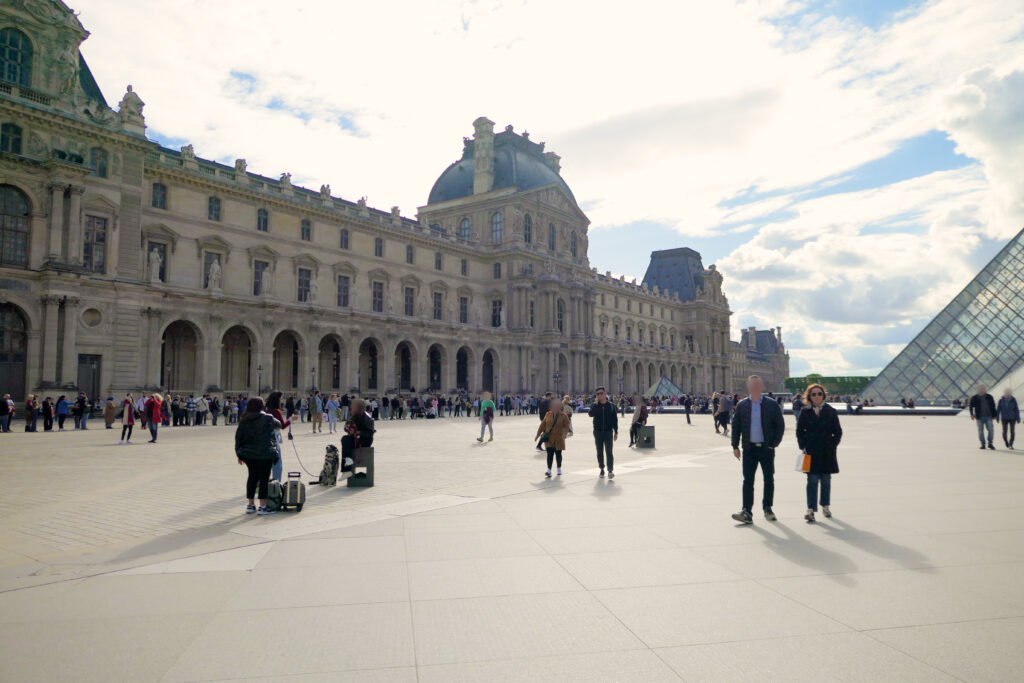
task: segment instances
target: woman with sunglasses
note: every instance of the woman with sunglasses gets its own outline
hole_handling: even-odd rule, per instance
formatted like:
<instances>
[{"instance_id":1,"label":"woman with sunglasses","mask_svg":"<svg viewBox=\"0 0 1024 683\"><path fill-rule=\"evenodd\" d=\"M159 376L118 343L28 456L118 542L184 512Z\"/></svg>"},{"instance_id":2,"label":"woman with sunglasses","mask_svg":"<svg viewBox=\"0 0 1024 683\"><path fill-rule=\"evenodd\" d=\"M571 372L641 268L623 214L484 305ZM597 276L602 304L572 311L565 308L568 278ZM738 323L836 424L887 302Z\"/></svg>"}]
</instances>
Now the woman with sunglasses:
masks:
<instances>
[{"instance_id":1,"label":"woman with sunglasses","mask_svg":"<svg viewBox=\"0 0 1024 683\"><path fill-rule=\"evenodd\" d=\"M819 500L819 482L820 484L820 502L824 516L829 519L832 515L830 509L831 475L839 472L837 457L837 449L842 437L842 431L836 410L826 403L827 394L825 388L820 384L810 384L805 393L805 404L799 415L796 433L799 446L802 452L811 456L809 470L807 474L807 511L804 519L810 523L814 522Z\"/></svg>"}]
</instances>

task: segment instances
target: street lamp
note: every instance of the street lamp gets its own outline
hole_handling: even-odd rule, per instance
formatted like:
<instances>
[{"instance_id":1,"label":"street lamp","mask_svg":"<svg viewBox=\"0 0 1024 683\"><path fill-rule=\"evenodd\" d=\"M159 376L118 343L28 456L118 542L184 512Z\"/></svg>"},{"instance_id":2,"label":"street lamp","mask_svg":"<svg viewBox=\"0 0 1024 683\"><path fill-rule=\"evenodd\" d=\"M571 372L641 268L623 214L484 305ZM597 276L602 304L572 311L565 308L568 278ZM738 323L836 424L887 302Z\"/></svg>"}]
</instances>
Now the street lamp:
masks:
<instances>
[{"instance_id":1,"label":"street lamp","mask_svg":"<svg viewBox=\"0 0 1024 683\"><path fill-rule=\"evenodd\" d=\"M316 389L315 372L315 366L312 366L310 371L311 373L311 384L312 390L315 394Z\"/></svg>"},{"instance_id":2,"label":"street lamp","mask_svg":"<svg viewBox=\"0 0 1024 683\"><path fill-rule=\"evenodd\" d=\"M555 393L558 394L559 392L559 382L561 378L561 373L556 370L553 374L553 378L555 385Z\"/></svg>"},{"instance_id":3,"label":"street lamp","mask_svg":"<svg viewBox=\"0 0 1024 683\"><path fill-rule=\"evenodd\" d=\"M257 394L260 394L262 390L262 375L263 371L261 363L257 369L258 376L257 389Z\"/></svg>"}]
</instances>

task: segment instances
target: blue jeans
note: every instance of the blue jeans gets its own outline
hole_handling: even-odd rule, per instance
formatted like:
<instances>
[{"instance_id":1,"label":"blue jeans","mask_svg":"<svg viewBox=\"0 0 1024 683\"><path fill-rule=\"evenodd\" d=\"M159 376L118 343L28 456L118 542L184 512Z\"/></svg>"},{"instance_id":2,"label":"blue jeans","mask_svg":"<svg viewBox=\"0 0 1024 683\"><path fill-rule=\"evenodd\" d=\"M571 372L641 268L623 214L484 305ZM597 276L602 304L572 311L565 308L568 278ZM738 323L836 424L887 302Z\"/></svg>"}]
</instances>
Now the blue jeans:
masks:
<instances>
[{"instance_id":1,"label":"blue jeans","mask_svg":"<svg viewBox=\"0 0 1024 683\"><path fill-rule=\"evenodd\" d=\"M820 481L820 502L822 506L830 506L831 473L827 473L819 474L807 473L807 505L808 509L818 511L818 490Z\"/></svg>"},{"instance_id":2,"label":"blue jeans","mask_svg":"<svg viewBox=\"0 0 1024 683\"><path fill-rule=\"evenodd\" d=\"M150 432L152 440L154 443L157 439L158 429L158 423L152 421L148 423L148 428Z\"/></svg>"},{"instance_id":3,"label":"blue jeans","mask_svg":"<svg viewBox=\"0 0 1024 683\"><path fill-rule=\"evenodd\" d=\"M480 422L481 428L480 439L482 440L484 436L485 430L489 430L489 435L493 440L493 419L491 422L487 422L484 418L481 417Z\"/></svg>"},{"instance_id":4,"label":"blue jeans","mask_svg":"<svg viewBox=\"0 0 1024 683\"><path fill-rule=\"evenodd\" d=\"M978 436L982 446L986 445L983 429L987 429L988 435L988 444L993 444L993 434L994 430L993 423L993 419L990 415L985 417L977 417L976 420L978 432Z\"/></svg>"},{"instance_id":5,"label":"blue jeans","mask_svg":"<svg viewBox=\"0 0 1024 683\"><path fill-rule=\"evenodd\" d=\"M283 472L283 460L281 456L281 445L277 444L277 453L278 457L277 460L272 467L271 479L276 480L280 482Z\"/></svg>"},{"instance_id":6,"label":"blue jeans","mask_svg":"<svg viewBox=\"0 0 1024 683\"><path fill-rule=\"evenodd\" d=\"M0 431L5 432L10 432L9 426L10 422L10 413L0 417Z\"/></svg>"}]
</instances>

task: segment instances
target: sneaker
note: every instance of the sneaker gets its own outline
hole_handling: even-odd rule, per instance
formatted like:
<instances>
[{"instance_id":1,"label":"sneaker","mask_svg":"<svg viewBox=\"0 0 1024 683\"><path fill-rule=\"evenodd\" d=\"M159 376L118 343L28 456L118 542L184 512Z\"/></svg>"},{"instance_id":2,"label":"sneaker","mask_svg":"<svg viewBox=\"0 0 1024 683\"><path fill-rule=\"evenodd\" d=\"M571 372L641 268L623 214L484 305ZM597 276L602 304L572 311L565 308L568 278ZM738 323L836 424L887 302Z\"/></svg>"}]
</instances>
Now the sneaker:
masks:
<instances>
[{"instance_id":1,"label":"sneaker","mask_svg":"<svg viewBox=\"0 0 1024 683\"><path fill-rule=\"evenodd\" d=\"M257 512L257 508L254 504L250 504L246 506L246 511L245 509L246 514L253 514Z\"/></svg>"},{"instance_id":2,"label":"sneaker","mask_svg":"<svg viewBox=\"0 0 1024 683\"><path fill-rule=\"evenodd\" d=\"M561 468L558 468L557 471L557 475L560 476L562 475L562 471Z\"/></svg>"},{"instance_id":3,"label":"sneaker","mask_svg":"<svg viewBox=\"0 0 1024 683\"><path fill-rule=\"evenodd\" d=\"M988 445L988 449L992 450L996 450L995 449L994 445L990 442Z\"/></svg>"},{"instance_id":4,"label":"sneaker","mask_svg":"<svg viewBox=\"0 0 1024 683\"><path fill-rule=\"evenodd\" d=\"M807 522L812 523L815 521L814 511L809 508L805 514L804 518Z\"/></svg>"},{"instance_id":5,"label":"sneaker","mask_svg":"<svg viewBox=\"0 0 1024 683\"><path fill-rule=\"evenodd\" d=\"M733 519L744 524L752 524L753 522L752 516L749 512L745 510L741 510L741 511L732 515L732 519Z\"/></svg>"},{"instance_id":6,"label":"sneaker","mask_svg":"<svg viewBox=\"0 0 1024 683\"><path fill-rule=\"evenodd\" d=\"M614 479L615 477L615 473L610 471L608 474L608 478L610 479Z\"/></svg>"},{"instance_id":7,"label":"sneaker","mask_svg":"<svg viewBox=\"0 0 1024 683\"><path fill-rule=\"evenodd\" d=\"M827 518L831 518L832 516L829 506L824 506L823 504L822 509L822 511L823 515Z\"/></svg>"},{"instance_id":8,"label":"sneaker","mask_svg":"<svg viewBox=\"0 0 1024 683\"><path fill-rule=\"evenodd\" d=\"M985 448L986 448L984 444L983 443L980 447L981 450L985 450Z\"/></svg>"},{"instance_id":9,"label":"sneaker","mask_svg":"<svg viewBox=\"0 0 1024 683\"><path fill-rule=\"evenodd\" d=\"M765 518L769 521L776 521L777 517L771 508L766 508L764 511Z\"/></svg>"},{"instance_id":10,"label":"sneaker","mask_svg":"<svg viewBox=\"0 0 1024 683\"><path fill-rule=\"evenodd\" d=\"M257 511L257 515L262 516L271 514L275 514L278 510L270 510L265 506L260 506Z\"/></svg>"},{"instance_id":11,"label":"sneaker","mask_svg":"<svg viewBox=\"0 0 1024 683\"><path fill-rule=\"evenodd\" d=\"M551 471L549 468L545 473L545 477L550 478L552 475Z\"/></svg>"},{"instance_id":12,"label":"sneaker","mask_svg":"<svg viewBox=\"0 0 1024 683\"><path fill-rule=\"evenodd\" d=\"M605 470L601 468L599 476L600 478L604 478L605 476Z\"/></svg>"},{"instance_id":13,"label":"sneaker","mask_svg":"<svg viewBox=\"0 0 1024 683\"><path fill-rule=\"evenodd\" d=\"M490 436L488 439L488 442L493 441L494 436Z\"/></svg>"},{"instance_id":14,"label":"sneaker","mask_svg":"<svg viewBox=\"0 0 1024 683\"><path fill-rule=\"evenodd\" d=\"M122 440L118 442L118 445L123 445L125 443L124 440Z\"/></svg>"}]
</instances>

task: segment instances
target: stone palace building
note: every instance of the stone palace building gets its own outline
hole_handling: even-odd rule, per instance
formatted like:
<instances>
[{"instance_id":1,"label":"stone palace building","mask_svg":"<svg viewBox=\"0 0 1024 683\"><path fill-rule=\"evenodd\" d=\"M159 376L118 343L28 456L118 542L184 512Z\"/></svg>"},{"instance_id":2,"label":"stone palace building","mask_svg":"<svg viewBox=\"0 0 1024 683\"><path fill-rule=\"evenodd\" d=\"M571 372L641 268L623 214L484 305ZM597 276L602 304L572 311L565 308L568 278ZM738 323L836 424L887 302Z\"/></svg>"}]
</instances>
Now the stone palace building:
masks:
<instances>
[{"instance_id":1,"label":"stone palace building","mask_svg":"<svg viewBox=\"0 0 1024 683\"><path fill-rule=\"evenodd\" d=\"M271 179L248 171L244 158L227 165L199 158L190 145L174 151L147 139L143 100L129 85L115 108L109 107L78 49L88 32L60 0L13 0L0 5L0 393L64 392L80 388L95 397L145 388L195 393L357 389L367 395L398 389L589 392L602 383L612 391L644 391L664 374L688 393L736 387L740 366L772 367L768 385L778 391L788 372L788 354L774 332L746 332L742 346L729 342L730 312L720 273L689 248L656 252L642 284L596 272L588 260L588 221L560 174L560 157L509 126L497 134L491 121L479 117L459 159L440 175L415 219L336 197L326 184L316 191L293 185L287 173Z\"/></svg>"}]
</instances>

